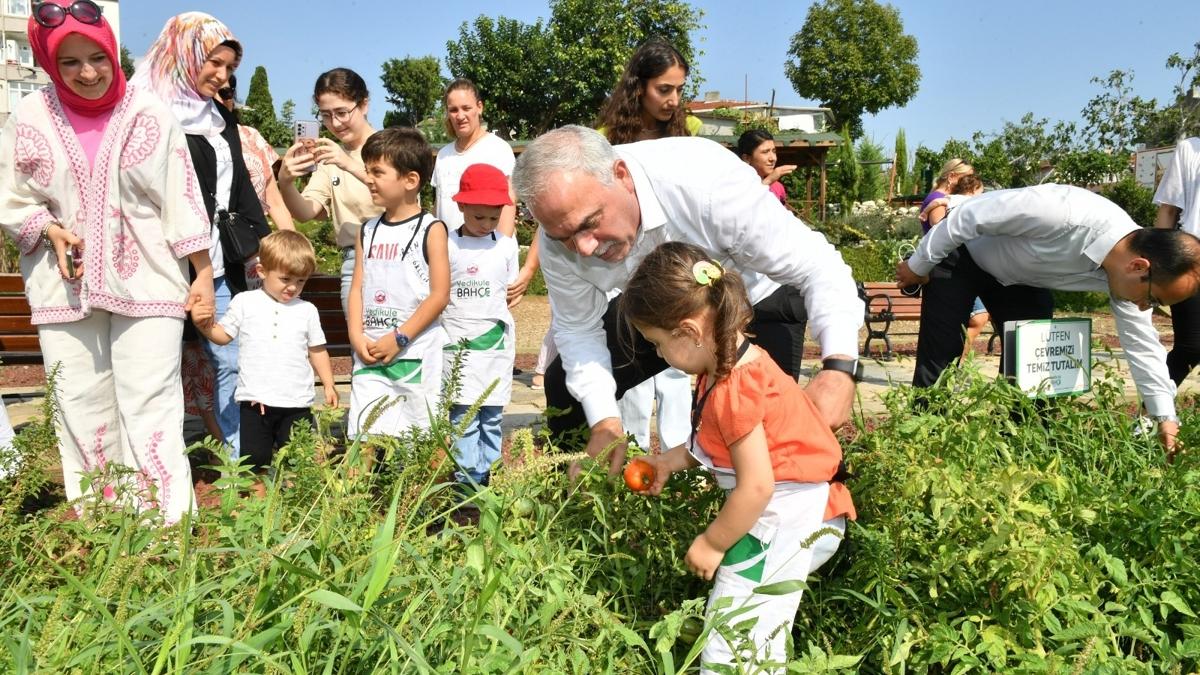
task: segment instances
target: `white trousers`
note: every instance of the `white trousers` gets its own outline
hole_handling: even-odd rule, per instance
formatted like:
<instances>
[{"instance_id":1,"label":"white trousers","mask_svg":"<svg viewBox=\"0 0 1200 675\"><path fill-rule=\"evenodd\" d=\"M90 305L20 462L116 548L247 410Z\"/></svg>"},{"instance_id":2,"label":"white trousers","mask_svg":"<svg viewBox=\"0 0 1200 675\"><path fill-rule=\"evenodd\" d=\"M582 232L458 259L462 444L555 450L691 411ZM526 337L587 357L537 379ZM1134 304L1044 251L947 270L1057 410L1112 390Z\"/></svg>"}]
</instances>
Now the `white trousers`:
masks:
<instances>
[{"instance_id":1,"label":"white trousers","mask_svg":"<svg viewBox=\"0 0 1200 675\"><path fill-rule=\"evenodd\" d=\"M836 552L845 530L845 520L842 516L822 522L828 496L828 483L779 483L766 509L749 533L730 548L716 574L708 605L706 623L729 624L710 633L701 656L701 673L716 673L715 665L733 666L740 671L783 673L786 669L786 645L802 594L801 590L780 595L755 593L755 589L788 581L804 581ZM837 532L824 534L806 546L802 545L815 533L826 528ZM736 638L733 647L720 632L732 629ZM751 623L747 634L743 626Z\"/></svg>"},{"instance_id":2,"label":"white trousers","mask_svg":"<svg viewBox=\"0 0 1200 675\"><path fill-rule=\"evenodd\" d=\"M624 429L634 435L640 447L649 449L650 420L653 413L657 408L657 424L662 452L687 442L690 433L691 393L690 377L685 373L674 368L669 368L625 392L618 405Z\"/></svg>"},{"instance_id":3,"label":"white trousers","mask_svg":"<svg viewBox=\"0 0 1200 675\"><path fill-rule=\"evenodd\" d=\"M182 320L162 317L132 318L94 309L89 317L74 322L39 326L39 337L47 372L59 365L55 395L60 412L57 427L66 495L70 501L99 490L108 501L125 494L137 509L159 508L167 524L176 522L195 504L191 476L183 439L183 398L180 371ZM84 474L107 469L112 480L86 488Z\"/></svg>"}]
</instances>

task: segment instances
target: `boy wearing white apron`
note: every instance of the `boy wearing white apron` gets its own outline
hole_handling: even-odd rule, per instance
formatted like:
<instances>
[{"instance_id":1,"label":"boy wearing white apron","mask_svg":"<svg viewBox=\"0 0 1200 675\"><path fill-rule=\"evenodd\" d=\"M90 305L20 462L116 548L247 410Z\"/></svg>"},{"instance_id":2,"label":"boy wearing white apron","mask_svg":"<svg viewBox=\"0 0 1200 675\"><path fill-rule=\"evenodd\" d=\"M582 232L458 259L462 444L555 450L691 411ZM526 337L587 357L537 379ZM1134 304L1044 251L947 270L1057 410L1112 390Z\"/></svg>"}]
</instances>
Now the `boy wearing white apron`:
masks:
<instances>
[{"instance_id":1,"label":"boy wearing white apron","mask_svg":"<svg viewBox=\"0 0 1200 675\"><path fill-rule=\"evenodd\" d=\"M383 214L363 224L356 246L356 258L349 300L348 328L354 353L351 398L347 428L348 436L379 434L398 436L413 427L427 427L441 391L442 350L447 340L439 318L449 299L450 278L446 226L420 207L420 188L428 182L433 168L433 152L420 133L412 129L391 128L372 134L362 149L368 185L375 204L384 208Z\"/></svg>"},{"instance_id":2,"label":"boy wearing white apron","mask_svg":"<svg viewBox=\"0 0 1200 675\"><path fill-rule=\"evenodd\" d=\"M479 401L483 403L455 442L455 454L459 467L455 477L460 481L488 485L491 465L500 458L502 439L501 423L503 408L510 400L515 349L514 321L507 303L506 291L519 272L517 243L514 239L496 231L503 207L512 204L507 178L499 168L486 164L473 164L466 169L460 180L460 190L453 196L464 216L464 224L448 235L451 276L450 303L442 317L449 341L445 349L444 373L448 377L456 359L462 358L458 385L452 399L451 420L457 427L463 423L470 408Z\"/></svg>"}]
</instances>

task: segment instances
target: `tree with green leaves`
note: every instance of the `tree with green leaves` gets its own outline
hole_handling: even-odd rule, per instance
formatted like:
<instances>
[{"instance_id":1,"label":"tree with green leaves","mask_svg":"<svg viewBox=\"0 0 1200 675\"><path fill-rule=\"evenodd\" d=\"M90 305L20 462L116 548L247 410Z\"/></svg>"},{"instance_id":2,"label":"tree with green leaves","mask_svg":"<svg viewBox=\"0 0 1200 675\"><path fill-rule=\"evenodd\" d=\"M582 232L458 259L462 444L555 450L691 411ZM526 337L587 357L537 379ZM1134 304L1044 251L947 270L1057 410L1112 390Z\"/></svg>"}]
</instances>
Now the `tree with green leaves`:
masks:
<instances>
[{"instance_id":1,"label":"tree with green leaves","mask_svg":"<svg viewBox=\"0 0 1200 675\"><path fill-rule=\"evenodd\" d=\"M930 191L940 169L940 155L935 151L921 144L914 153L914 162L912 175L913 194L924 194Z\"/></svg>"},{"instance_id":2,"label":"tree with green leaves","mask_svg":"<svg viewBox=\"0 0 1200 675\"><path fill-rule=\"evenodd\" d=\"M120 49L119 57L121 69L127 79L132 78L135 72L135 66L130 52L126 46L122 45Z\"/></svg>"},{"instance_id":3,"label":"tree with green leaves","mask_svg":"<svg viewBox=\"0 0 1200 675\"><path fill-rule=\"evenodd\" d=\"M667 38L692 64L689 87L695 88L699 78L695 67L691 33L698 28L702 13L681 0L553 0L549 21L527 24L512 18L479 16L471 23L462 23L457 41L447 42L447 65L453 77L467 77L476 83L485 102L485 117L491 129L521 137L532 137L548 129L570 123L592 124L632 51L642 42L655 34Z\"/></svg>"},{"instance_id":4,"label":"tree with green leaves","mask_svg":"<svg viewBox=\"0 0 1200 675\"><path fill-rule=\"evenodd\" d=\"M1165 67L1179 71L1179 80L1173 89L1176 104L1169 108L1169 116L1175 127L1175 140L1181 140L1192 135L1200 134L1200 115L1197 110L1200 105L1191 95L1200 85L1200 41L1194 44L1193 54L1186 59L1177 52L1169 55Z\"/></svg>"},{"instance_id":5,"label":"tree with green leaves","mask_svg":"<svg viewBox=\"0 0 1200 675\"><path fill-rule=\"evenodd\" d=\"M399 125L414 127L427 118L436 108L445 86L445 80L442 76L438 59L433 56L388 59L382 66L382 82L387 95L386 100L395 108L385 114L384 127Z\"/></svg>"},{"instance_id":6,"label":"tree with green leaves","mask_svg":"<svg viewBox=\"0 0 1200 675\"><path fill-rule=\"evenodd\" d=\"M1073 126L1057 123L1052 129L1047 118L1037 118L1031 111L1022 116L1018 122L1005 121L1003 128L999 132L986 134L978 130L972 137L975 172L988 184L1004 188L1021 187L1036 184L1041 177L1043 165L1052 164L1067 148L1074 133Z\"/></svg>"},{"instance_id":7,"label":"tree with green leaves","mask_svg":"<svg viewBox=\"0 0 1200 675\"><path fill-rule=\"evenodd\" d=\"M502 16L495 19L481 15L471 24L463 23L459 30L459 40L447 42L446 62L452 77L466 77L475 83L484 102L484 117L489 127L503 136L531 137L551 126L556 110L552 100L558 97L553 91L552 72L552 39L549 29L539 20L530 24Z\"/></svg>"},{"instance_id":8,"label":"tree with green leaves","mask_svg":"<svg viewBox=\"0 0 1200 675\"><path fill-rule=\"evenodd\" d=\"M555 125L573 122L589 124L594 121L631 55L641 43L654 36L662 37L678 50L690 67L685 97L694 97L700 81L691 34L700 27L702 12L679 0L552 0L550 25L557 53L553 61L560 70L559 82L576 94L560 101Z\"/></svg>"},{"instance_id":9,"label":"tree with green leaves","mask_svg":"<svg viewBox=\"0 0 1200 675\"><path fill-rule=\"evenodd\" d=\"M277 117L269 87L268 75L265 67L260 65L255 70L251 78L243 106L239 108L239 119L240 123L257 129L269 143L276 147L286 147L292 143L290 125L281 122Z\"/></svg>"},{"instance_id":10,"label":"tree with green leaves","mask_svg":"<svg viewBox=\"0 0 1200 675\"><path fill-rule=\"evenodd\" d=\"M830 200L840 204L842 215L848 215L858 194L858 187L860 175L860 170L850 132L849 125L843 125L840 142L830 154L832 163L829 173Z\"/></svg>"},{"instance_id":11,"label":"tree with green leaves","mask_svg":"<svg viewBox=\"0 0 1200 675\"><path fill-rule=\"evenodd\" d=\"M906 34L898 10L889 5L881 5L873 0L823 0L810 6L804 25L792 38L785 71L796 92L802 96L820 101L822 105L832 109L839 123L848 125L854 138L862 135L862 115L905 104L917 93L921 70L917 64L918 45L915 37Z\"/></svg>"},{"instance_id":12,"label":"tree with green leaves","mask_svg":"<svg viewBox=\"0 0 1200 675\"><path fill-rule=\"evenodd\" d=\"M894 172L893 187L895 194L902 195L912 194L909 188L909 160L905 132L902 128L897 131L894 149Z\"/></svg>"},{"instance_id":13,"label":"tree with green leaves","mask_svg":"<svg viewBox=\"0 0 1200 675\"><path fill-rule=\"evenodd\" d=\"M1056 158L1053 174L1050 181L1088 187L1110 182L1115 178L1120 178L1129 173L1129 156L1123 153L1115 154L1096 149L1067 152Z\"/></svg>"},{"instance_id":14,"label":"tree with green leaves","mask_svg":"<svg viewBox=\"0 0 1200 675\"><path fill-rule=\"evenodd\" d=\"M1082 131L1084 139L1091 147L1112 152L1128 152L1141 140L1157 108L1155 99L1146 100L1132 94L1133 71L1113 70L1105 78L1093 77L1090 82L1103 86L1103 91L1089 101L1081 112L1084 124Z\"/></svg>"},{"instance_id":15,"label":"tree with green leaves","mask_svg":"<svg viewBox=\"0 0 1200 675\"><path fill-rule=\"evenodd\" d=\"M886 184L885 175L882 171L885 158L882 146L876 143L868 136L863 135L859 140L855 149L855 157L860 167L860 172L857 189L857 200L862 201L871 201L884 198L886 190Z\"/></svg>"}]
</instances>

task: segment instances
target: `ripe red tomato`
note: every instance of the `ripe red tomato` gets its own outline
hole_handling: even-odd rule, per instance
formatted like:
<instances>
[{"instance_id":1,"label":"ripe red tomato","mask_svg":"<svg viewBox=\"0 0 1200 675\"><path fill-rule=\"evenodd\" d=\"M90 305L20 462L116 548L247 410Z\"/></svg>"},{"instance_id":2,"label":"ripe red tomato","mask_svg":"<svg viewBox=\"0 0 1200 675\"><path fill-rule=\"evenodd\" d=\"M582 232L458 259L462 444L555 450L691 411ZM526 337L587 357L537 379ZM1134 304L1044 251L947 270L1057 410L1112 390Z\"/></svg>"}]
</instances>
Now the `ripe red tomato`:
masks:
<instances>
[{"instance_id":1,"label":"ripe red tomato","mask_svg":"<svg viewBox=\"0 0 1200 675\"><path fill-rule=\"evenodd\" d=\"M653 466L648 462L640 458L636 458L629 462L624 471L624 479L627 486L632 490L636 492L641 492L646 490L654 483L655 477L655 472Z\"/></svg>"}]
</instances>

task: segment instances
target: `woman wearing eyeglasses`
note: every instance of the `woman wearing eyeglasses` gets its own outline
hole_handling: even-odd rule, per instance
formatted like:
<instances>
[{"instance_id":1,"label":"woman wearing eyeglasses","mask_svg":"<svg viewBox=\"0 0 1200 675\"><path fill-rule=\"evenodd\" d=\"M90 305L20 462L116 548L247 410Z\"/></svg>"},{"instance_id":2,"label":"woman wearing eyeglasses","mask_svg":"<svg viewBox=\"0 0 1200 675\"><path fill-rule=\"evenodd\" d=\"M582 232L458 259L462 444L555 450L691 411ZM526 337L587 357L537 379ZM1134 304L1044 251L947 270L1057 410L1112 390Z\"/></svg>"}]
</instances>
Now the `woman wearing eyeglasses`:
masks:
<instances>
[{"instance_id":1,"label":"woman wearing eyeglasses","mask_svg":"<svg viewBox=\"0 0 1200 675\"><path fill-rule=\"evenodd\" d=\"M241 60L242 46L224 24L206 13L187 12L168 19L159 37L150 47L131 83L154 92L172 110L187 136L188 150L195 169L194 182L188 187L211 225L211 244L209 252L213 268L216 316L223 316L234 294L257 285L258 279L252 277L257 249L256 239L271 233L244 161L239 133L234 115L214 100L219 90L225 87ZM236 459L240 453L240 409L234 397L238 379L237 342L222 346L206 340L202 344L215 370L214 405L219 426ZM249 233L249 243L236 236L238 232ZM190 383L194 374L186 371L183 378Z\"/></svg>"},{"instance_id":2,"label":"woman wearing eyeglasses","mask_svg":"<svg viewBox=\"0 0 1200 675\"><path fill-rule=\"evenodd\" d=\"M45 2L36 5L27 25L31 48L53 85L23 99L10 116L0 138L0 223L21 251L20 265L47 369L57 368L55 418L66 494L70 501L85 497L158 510L168 524L179 520L195 501L183 443L183 401L180 383L180 341L186 311L195 304L213 301L212 271L209 259L209 225L200 202L185 137L169 109L151 93L127 83L119 66L116 38L98 6L89 0L78 0L68 6ZM195 268L194 280L188 281L187 261Z\"/></svg>"},{"instance_id":3,"label":"woman wearing eyeglasses","mask_svg":"<svg viewBox=\"0 0 1200 675\"><path fill-rule=\"evenodd\" d=\"M280 190L289 211L297 221L331 219L337 245L342 251L341 285L341 302L345 313L354 266L354 246L363 223L379 215L383 210L375 204L365 183L366 177L360 149L375 131L367 120L369 99L366 85L362 77L348 68L335 68L320 75L315 85L313 99L324 127L337 138L340 144L326 138L318 138L311 153L298 141L285 153L278 175ZM294 179L312 173L303 193L297 189Z\"/></svg>"}]
</instances>

